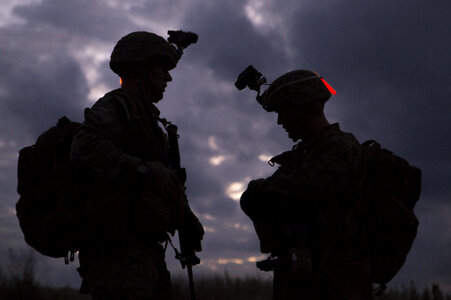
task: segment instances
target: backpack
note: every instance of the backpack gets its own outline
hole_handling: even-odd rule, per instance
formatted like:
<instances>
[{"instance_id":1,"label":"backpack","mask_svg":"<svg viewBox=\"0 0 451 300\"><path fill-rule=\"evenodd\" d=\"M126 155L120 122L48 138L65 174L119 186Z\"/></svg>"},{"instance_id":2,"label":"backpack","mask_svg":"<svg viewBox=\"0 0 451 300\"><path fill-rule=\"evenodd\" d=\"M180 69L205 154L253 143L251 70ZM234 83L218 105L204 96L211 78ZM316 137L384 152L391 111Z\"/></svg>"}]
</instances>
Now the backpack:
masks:
<instances>
[{"instance_id":1,"label":"backpack","mask_svg":"<svg viewBox=\"0 0 451 300\"><path fill-rule=\"evenodd\" d=\"M421 170L411 165L404 159L383 148L375 140L368 140L361 145L366 167L366 177L364 185L364 196L369 206L369 218L367 224L367 232L370 255L372 282L380 284L382 288L396 275L404 263L416 236L419 222L413 211L415 205L419 199L421 190Z\"/></svg>"},{"instance_id":2,"label":"backpack","mask_svg":"<svg viewBox=\"0 0 451 300\"><path fill-rule=\"evenodd\" d=\"M50 128L39 136L35 144L24 148L19 151L18 168L18 183L17 190L20 197L16 205L17 216L27 244L31 246L41 254L55 258L64 257L67 265L70 256L71 262L74 257L74 253L78 250L81 236L81 213L82 205L80 199L83 199L81 195L83 189L76 169L70 161L70 149L73 137L81 123L71 121L66 117L61 117L56 126Z\"/></svg>"}]
</instances>

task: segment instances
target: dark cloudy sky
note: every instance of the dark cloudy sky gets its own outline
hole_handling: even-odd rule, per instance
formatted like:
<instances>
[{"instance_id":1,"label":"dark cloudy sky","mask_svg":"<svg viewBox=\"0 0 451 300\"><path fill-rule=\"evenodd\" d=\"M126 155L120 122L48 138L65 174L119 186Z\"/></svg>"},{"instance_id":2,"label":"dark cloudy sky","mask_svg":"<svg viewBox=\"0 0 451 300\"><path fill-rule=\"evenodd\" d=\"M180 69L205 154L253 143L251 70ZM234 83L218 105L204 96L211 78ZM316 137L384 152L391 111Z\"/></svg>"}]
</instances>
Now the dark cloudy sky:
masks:
<instances>
[{"instance_id":1,"label":"dark cloudy sky","mask_svg":"<svg viewBox=\"0 0 451 300\"><path fill-rule=\"evenodd\" d=\"M420 285L435 282L451 291L451 205L450 201L451 150L450 89L451 73L451 1L389 0L374 1L284 0L203 1L199 0L139 0L135 1L103 0L0 0L0 169L0 251L3 264L7 265L8 247L19 253L27 249L15 215L17 158L19 149L34 142L37 136L64 115L81 122L83 108L91 105L106 92L119 86L119 80L107 67L112 48L120 37L132 31L145 30L165 36L168 29L182 29L199 33L199 42L187 49L177 68L172 71L173 80L167 88L164 101L159 104L164 116L180 126L182 161L188 172L187 193L193 207L206 227L202 265L195 268L196 274L227 271L234 275L266 275L255 270L255 260L261 258L252 225L239 208L239 196L250 179L268 176L275 170L266 163L268 158L292 147L285 133L275 122L277 116L260 109L251 90L237 91L233 85L237 75L251 63L271 81L285 72L298 68L319 71L339 93L326 104L326 113L330 122L339 122L343 130L354 133L359 140L375 139L423 170L423 193L416 210L421 223L417 239L403 269L394 280L394 284L407 284L412 279ZM43 283L62 285L80 283L74 265L66 268L61 260L38 257L38 273ZM179 274L181 269L172 259L172 250L167 250L172 273Z\"/></svg>"}]
</instances>

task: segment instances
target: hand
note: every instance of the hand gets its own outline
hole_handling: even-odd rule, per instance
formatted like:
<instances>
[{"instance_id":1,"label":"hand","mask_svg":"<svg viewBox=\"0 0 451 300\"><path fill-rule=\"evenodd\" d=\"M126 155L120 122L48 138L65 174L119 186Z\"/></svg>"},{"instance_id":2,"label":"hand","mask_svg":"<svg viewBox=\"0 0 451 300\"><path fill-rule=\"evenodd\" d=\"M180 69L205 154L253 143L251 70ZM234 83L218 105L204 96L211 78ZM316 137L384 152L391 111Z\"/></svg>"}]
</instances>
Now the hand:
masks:
<instances>
[{"instance_id":1,"label":"hand","mask_svg":"<svg viewBox=\"0 0 451 300\"><path fill-rule=\"evenodd\" d=\"M154 162L149 162L145 165L147 167L145 184L149 186L153 191L155 193L164 198L167 198L167 195L171 195L176 196L175 194L179 194L180 190L184 190L183 184L179 179L176 173L163 165L162 163L156 161Z\"/></svg>"},{"instance_id":2,"label":"hand","mask_svg":"<svg viewBox=\"0 0 451 300\"><path fill-rule=\"evenodd\" d=\"M198 252L202 251L201 241L203 238L204 230L202 225L198 219L190 209L188 205L185 213L184 222L181 227L179 231L179 235L182 255L183 255L189 264L194 265L201 263L199 259L194 252Z\"/></svg>"},{"instance_id":3,"label":"hand","mask_svg":"<svg viewBox=\"0 0 451 300\"><path fill-rule=\"evenodd\" d=\"M250 189L261 188L264 184L266 180L262 178L259 179L251 180L248 185L248 189Z\"/></svg>"},{"instance_id":4,"label":"hand","mask_svg":"<svg viewBox=\"0 0 451 300\"><path fill-rule=\"evenodd\" d=\"M205 233L203 226L197 217L191 210L188 206L186 220L187 231L189 232L191 238L197 241L201 241L202 240ZM196 251L200 251L200 248L199 250L195 249Z\"/></svg>"},{"instance_id":5,"label":"hand","mask_svg":"<svg viewBox=\"0 0 451 300\"><path fill-rule=\"evenodd\" d=\"M180 221L181 212L184 208L186 202L184 192L184 187L174 172L167 168L162 164L158 162L151 162L146 164L147 170L141 177L139 191L140 195L139 200L135 207L135 212L134 221L137 225L136 227L141 229L143 237L146 234L155 236L165 232L173 233L180 225Z\"/></svg>"},{"instance_id":6,"label":"hand","mask_svg":"<svg viewBox=\"0 0 451 300\"><path fill-rule=\"evenodd\" d=\"M258 179L250 181L246 190L242 195L240 200L240 204L242 211L252 219L259 213L259 210L267 196L265 191L265 187L267 183L266 179Z\"/></svg>"}]
</instances>

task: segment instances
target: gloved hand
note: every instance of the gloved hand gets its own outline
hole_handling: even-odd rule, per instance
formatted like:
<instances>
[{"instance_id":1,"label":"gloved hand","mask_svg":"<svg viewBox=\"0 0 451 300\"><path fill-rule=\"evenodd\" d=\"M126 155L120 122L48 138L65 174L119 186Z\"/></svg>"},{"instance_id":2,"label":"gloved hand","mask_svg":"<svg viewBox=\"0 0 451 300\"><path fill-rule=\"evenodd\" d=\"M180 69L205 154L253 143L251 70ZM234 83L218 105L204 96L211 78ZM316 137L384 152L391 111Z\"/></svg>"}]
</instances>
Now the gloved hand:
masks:
<instances>
[{"instance_id":1,"label":"gloved hand","mask_svg":"<svg viewBox=\"0 0 451 300\"><path fill-rule=\"evenodd\" d=\"M149 189L155 194L165 200L169 204L171 203L180 206L183 204L184 197L182 192L184 191L184 187L177 176L175 172L166 167L160 162L150 162L146 164L147 170L144 174L144 179L143 183L146 184L144 188Z\"/></svg>"},{"instance_id":2,"label":"gloved hand","mask_svg":"<svg viewBox=\"0 0 451 300\"><path fill-rule=\"evenodd\" d=\"M258 207L262 204L261 202L265 195L264 191L264 187L266 183L266 180L261 178L262 179L258 179L250 181L246 190L242 195L240 199L240 204L241 208L252 220Z\"/></svg>"},{"instance_id":3,"label":"gloved hand","mask_svg":"<svg viewBox=\"0 0 451 300\"><path fill-rule=\"evenodd\" d=\"M192 241L193 247L196 252L198 252L202 250L200 244L201 246L200 241L202 240L205 233L203 226L197 217L191 210L188 206L187 214L186 212L185 222L184 226L186 226L186 231Z\"/></svg>"},{"instance_id":4,"label":"gloved hand","mask_svg":"<svg viewBox=\"0 0 451 300\"><path fill-rule=\"evenodd\" d=\"M181 255L186 263L192 265L196 265L200 263L200 259L196 256L195 252L199 252L202 250L201 243L204 234L204 230L202 225L187 204L184 216L183 221L179 230L179 234L181 250Z\"/></svg>"},{"instance_id":5,"label":"gloved hand","mask_svg":"<svg viewBox=\"0 0 451 300\"><path fill-rule=\"evenodd\" d=\"M146 164L147 172L142 172L139 195L134 211L133 221L136 229L139 231L141 236L154 237L161 236L167 232L174 233L176 229L180 226L180 217L185 205L184 187L174 172L165 167L164 165L158 162L151 162Z\"/></svg>"}]
</instances>

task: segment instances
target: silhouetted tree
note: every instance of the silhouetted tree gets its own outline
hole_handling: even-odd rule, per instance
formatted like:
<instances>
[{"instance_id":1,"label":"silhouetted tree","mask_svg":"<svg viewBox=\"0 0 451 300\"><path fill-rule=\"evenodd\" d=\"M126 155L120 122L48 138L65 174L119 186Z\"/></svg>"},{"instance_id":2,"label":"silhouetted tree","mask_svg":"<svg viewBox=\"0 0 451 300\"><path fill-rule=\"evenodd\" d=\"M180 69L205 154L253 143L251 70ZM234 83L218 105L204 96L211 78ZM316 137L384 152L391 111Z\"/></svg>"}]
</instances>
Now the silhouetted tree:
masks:
<instances>
[{"instance_id":1,"label":"silhouetted tree","mask_svg":"<svg viewBox=\"0 0 451 300\"><path fill-rule=\"evenodd\" d=\"M439 285L433 284L432 287L432 300L445 300L442 291L440 289Z\"/></svg>"},{"instance_id":2,"label":"silhouetted tree","mask_svg":"<svg viewBox=\"0 0 451 300\"><path fill-rule=\"evenodd\" d=\"M422 294L421 299L422 300L431 300L431 295L429 287L426 287Z\"/></svg>"}]
</instances>

